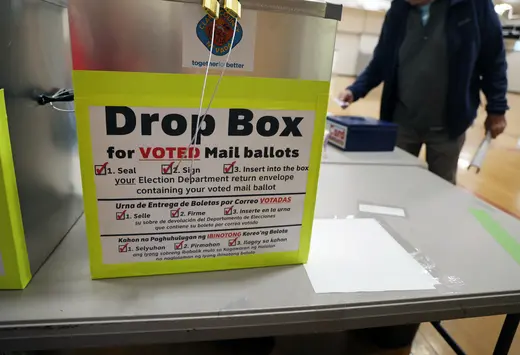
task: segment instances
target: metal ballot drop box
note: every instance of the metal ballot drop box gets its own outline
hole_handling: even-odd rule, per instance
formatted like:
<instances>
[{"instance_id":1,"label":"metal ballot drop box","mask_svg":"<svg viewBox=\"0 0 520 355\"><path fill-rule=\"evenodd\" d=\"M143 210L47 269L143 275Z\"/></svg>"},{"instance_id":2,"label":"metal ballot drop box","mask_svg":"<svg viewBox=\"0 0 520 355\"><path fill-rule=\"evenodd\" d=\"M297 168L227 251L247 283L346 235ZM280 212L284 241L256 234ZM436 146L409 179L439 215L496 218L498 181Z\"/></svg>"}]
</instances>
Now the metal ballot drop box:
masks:
<instances>
[{"instance_id":1,"label":"metal ballot drop box","mask_svg":"<svg viewBox=\"0 0 520 355\"><path fill-rule=\"evenodd\" d=\"M265 1L241 0L242 12L239 21L222 7L217 20L206 13L201 1L125 0L70 0L69 9L73 61L73 78L92 278L105 278L205 271L305 263L308 256L328 99L337 23L341 19L342 6L333 4L290 0ZM210 69L201 114L207 107L204 124L197 129L199 104L207 65Z\"/></svg>"},{"instance_id":2,"label":"metal ballot drop box","mask_svg":"<svg viewBox=\"0 0 520 355\"><path fill-rule=\"evenodd\" d=\"M57 107L67 111L58 111L47 105L39 105L37 101L41 94L51 95L60 89L71 89L71 60L66 1L50 0L26 0L22 1L0 1L0 91L0 157L0 289L20 289L25 287L34 273L38 270L82 213L82 196L74 112L71 103L60 103Z\"/></svg>"}]
</instances>

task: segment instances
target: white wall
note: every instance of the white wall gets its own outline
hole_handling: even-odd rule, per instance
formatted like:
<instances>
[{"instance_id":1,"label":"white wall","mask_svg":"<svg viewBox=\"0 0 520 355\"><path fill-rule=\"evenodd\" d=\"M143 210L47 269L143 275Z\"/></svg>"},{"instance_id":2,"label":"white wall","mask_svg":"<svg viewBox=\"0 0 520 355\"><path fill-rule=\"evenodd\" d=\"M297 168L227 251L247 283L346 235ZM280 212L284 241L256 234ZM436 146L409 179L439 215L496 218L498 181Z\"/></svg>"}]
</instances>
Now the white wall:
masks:
<instances>
[{"instance_id":1,"label":"white wall","mask_svg":"<svg viewBox=\"0 0 520 355\"><path fill-rule=\"evenodd\" d=\"M509 90L513 92L520 93L520 52L512 52L508 54L507 59L509 67L508 72L509 86Z\"/></svg>"},{"instance_id":2,"label":"white wall","mask_svg":"<svg viewBox=\"0 0 520 355\"><path fill-rule=\"evenodd\" d=\"M338 33L336 41L336 47L333 69L334 74L350 76L354 76L360 73L369 62L378 39L379 34L381 30L384 17L384 12L374 12L358 9L344 8L342 21L338 25Z\"/></svg>"},{"instance_id":3,"label":"white wall","mask_svg":"<svg viewBox=\"0 0 520 355\"><path fill-rule=\"evenodd\" d=\"M385 12L383 12L365 11L366 18L365 16L364 32L366 34L371 34L377 36L381 33L381 31L385 16Z\"/></svg>"},{"instance_id":4,"label":"white wall","mask_svg":"<svg viewBox=\"0 0 520 355\"><path fill-rule=\"evenodd\" d=\"M356 67L359 47L360 45L360 36L350 34L338 33L336 40L336 48L333 65L333 73L341 75L354 76L357 74Z\"/></svg>"},{"instance_id":5,"label":"white wall","mask_svg":"<svg viewBox=\"0 0 520 355\"><path fill-rule=\"evenodd\" d=\"M506 47L508 52L507 56L508 68L509 90L513 92L520 93L520 41L506 40Z\"/></svg>"}]
</instances>

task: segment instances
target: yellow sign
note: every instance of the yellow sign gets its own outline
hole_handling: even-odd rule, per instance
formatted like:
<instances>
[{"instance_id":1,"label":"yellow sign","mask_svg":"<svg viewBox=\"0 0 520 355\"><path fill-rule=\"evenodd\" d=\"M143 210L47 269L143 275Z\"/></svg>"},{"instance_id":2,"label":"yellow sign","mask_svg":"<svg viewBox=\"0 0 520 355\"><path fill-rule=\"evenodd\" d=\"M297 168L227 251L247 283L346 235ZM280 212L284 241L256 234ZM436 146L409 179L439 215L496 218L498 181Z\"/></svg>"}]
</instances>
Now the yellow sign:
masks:
<instances>
[{"instance_id":1,"label":"yellow sign","mask_svg":"<svg viewBox=\"0 0 520 355\"><path fill-rule=\"evenodd\" d=\"M231 76L224 79L210 110L198 127L200 94L204 76L193 75L83 71L75 71L73 75L92 278L102 278L190 272L304 263L308 257L328 98L329 82L241 77ZM208 91L215 87L218 77L209 76Z\"/></svg>"},{"instance_id":2,"label":"yellow sign","mask_svg":"<svg viewBox=\"0 0 520 355\"><path fill-rule=\"evenodd\" d=\"M31 275L25 242L23 226L18 195L16 179L12 155L9 133L6 109L4 98L4 91L0 89L0 289L21 289L25 287L31 278Z\"/></svg>"}]
</instances>

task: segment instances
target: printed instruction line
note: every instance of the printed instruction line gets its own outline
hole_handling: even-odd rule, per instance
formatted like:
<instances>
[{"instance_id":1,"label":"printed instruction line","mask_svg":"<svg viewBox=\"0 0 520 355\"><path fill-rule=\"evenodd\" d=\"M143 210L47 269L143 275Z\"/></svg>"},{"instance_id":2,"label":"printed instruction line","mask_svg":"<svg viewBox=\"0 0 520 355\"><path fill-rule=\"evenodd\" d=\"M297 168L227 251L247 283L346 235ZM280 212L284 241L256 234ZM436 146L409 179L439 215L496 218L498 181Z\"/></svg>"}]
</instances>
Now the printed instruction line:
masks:
<instances>
[{"instance_id":1,"label":"printed instruction line","mask_svg":"<svg viewBox=\"0 0 520 355\"><path fill-rule=\"evenodd\" d=\"M291 225L279 225L260 227L238 228L219 229L217 230L213 229L203 230L190 231L180 232L169 232L147 233L120 234L101 234L100 237L116 237L137 236L141 236L164 235L186 234L205 233L211 233L218 232L235 231L252 230L265 229L278 228L301 227L303 224L293 224Z\"/></svg>"},{"instance_id":2,"label":"printed instruction line","mask_svg":"<svg viewBox=\"0 0 520 355\"><path fill-rule=\"evenodd\" d=\"M130 201L153 200L168 200L191 199L199 199L222 198L245 197L252 197L275 196L284 196L301 195L305 195L307 192L301 192L297 193L284 193L262 194L235 195L208 196L203 196L181 197L167 197L145 198L116 198L100 199L96 200L100 202L117 201Z\"/></svg>"}]
</instances>

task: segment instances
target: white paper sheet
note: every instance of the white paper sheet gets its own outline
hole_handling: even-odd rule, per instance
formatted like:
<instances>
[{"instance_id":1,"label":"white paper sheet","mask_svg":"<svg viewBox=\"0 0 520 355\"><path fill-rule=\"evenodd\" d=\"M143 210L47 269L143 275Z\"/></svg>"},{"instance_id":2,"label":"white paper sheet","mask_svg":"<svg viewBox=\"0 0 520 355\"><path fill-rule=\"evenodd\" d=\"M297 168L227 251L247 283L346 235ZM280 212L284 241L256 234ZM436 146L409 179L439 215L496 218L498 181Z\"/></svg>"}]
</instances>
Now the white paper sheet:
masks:
<instances>
[{"instance_id":1,"label":"white paper sheet","mask_svg":"<svg viewBox=\"0 0 520 355\"><path fill-rule=\"evenodd\" d=\"M423 290L435 289L437 282L375 219L324 220L314 220L313 231L309 259L305 267L312 285L316 293L335 293Z\"/></svg>"},{"instance_id":2,"label":"white paper sheet","mask_svg":"<svg viewBox=\"0 0 520 355\"><path fill-rule=\"evenodd\" d=\"M361 212L392 216L401 217L406 217L406 214L404 209L400 208L389 207L383 206L364 204L359 204L359 211Z\"/></svg>"}]
</instances>

